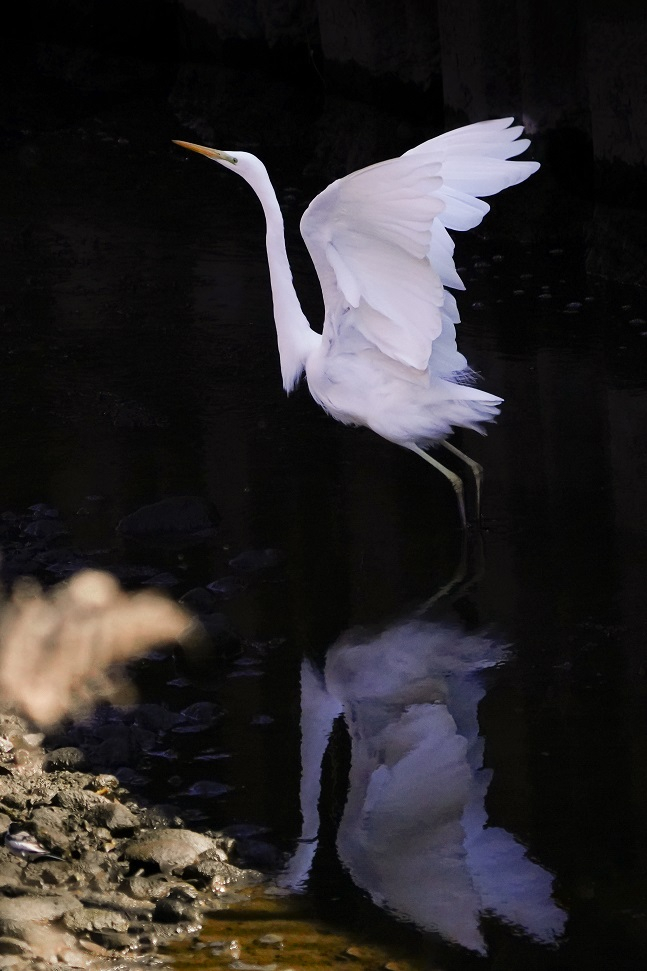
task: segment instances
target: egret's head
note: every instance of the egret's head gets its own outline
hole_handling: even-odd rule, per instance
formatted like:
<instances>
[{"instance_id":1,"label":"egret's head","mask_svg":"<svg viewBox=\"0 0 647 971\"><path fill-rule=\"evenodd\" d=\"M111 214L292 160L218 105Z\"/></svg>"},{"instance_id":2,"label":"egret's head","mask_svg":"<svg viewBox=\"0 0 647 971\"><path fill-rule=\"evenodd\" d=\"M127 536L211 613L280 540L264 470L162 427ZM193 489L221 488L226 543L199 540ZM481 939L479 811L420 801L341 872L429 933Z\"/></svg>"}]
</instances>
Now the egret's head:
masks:
<instances>
[{"instance_id":1,"label":"egret's head","mask_svg":"<svg viewBox=\"0 0 647 971\"><path fill-rule=\"evenodd\" d=\"M219 150L184 141L174 140L175 144L203 155L208 158L218 162L224 167L234 171L250 184L262 201L268 196L268 186L269 194L273 195L267 172L262 162L252 154L245 152Z\"/></svg>"}]
</instances>

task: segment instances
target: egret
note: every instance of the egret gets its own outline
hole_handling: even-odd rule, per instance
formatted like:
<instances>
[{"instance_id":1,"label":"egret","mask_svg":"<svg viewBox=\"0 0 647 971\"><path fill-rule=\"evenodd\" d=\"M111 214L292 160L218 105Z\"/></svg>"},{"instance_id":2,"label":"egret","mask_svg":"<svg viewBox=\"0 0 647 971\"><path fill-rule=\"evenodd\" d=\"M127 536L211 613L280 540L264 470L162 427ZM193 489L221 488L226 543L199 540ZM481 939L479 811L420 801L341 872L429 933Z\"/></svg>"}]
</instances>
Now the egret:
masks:
<instances>
[{"instance_id":1,"label":"egret","mask_svg":"<svg viewBox=\"0 0 647 971\"><path fill-rule=\"evenodd\" d=\"M475 476L478 512L482 468L445 439L458 427L484 432L481 426L495 418L503 399L474 387L474 373L457 347L455 326L460 320L455 299L448 289L465 289L453 261L454 243L447 230L468 230L478 225L491 207L481 199L524 180L540 167L535 161L509 161L530 145L511 117L475 123L434 137L397 157L365 167L333 182L312 200L301 220L301 231L320 281L325 310L322 334L312 330L302 310L294 287L286 250L283 219L278 200L263 162L247 152L225 151L175 139L175 144L201 154L240 174L256 193L265 213L267 254L283 386L289 394L305 372L310 394L332 416L345 424L368 427L387 440L412 450L448 477L456 493L462 524L467 525L461 478L424 450L439 443L470 465Z\"/></svg>"}]
</instances>

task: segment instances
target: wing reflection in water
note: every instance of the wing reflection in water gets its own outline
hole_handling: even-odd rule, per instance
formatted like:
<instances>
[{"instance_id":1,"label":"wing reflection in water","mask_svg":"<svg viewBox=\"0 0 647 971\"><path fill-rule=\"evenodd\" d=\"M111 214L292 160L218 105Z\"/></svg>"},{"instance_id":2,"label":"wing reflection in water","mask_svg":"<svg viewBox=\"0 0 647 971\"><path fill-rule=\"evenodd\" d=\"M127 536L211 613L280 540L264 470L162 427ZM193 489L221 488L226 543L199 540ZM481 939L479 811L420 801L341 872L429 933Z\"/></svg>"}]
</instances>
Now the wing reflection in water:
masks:
<instances>
[{"instance_id":1,"label":"wing reflection in water","mask_svg":"<svg viewBox=\"0 0 647 971\"><path fill-rule=\"evenodd\" d=\"M452 626L417 618L398 623L375 635L352 631L342 636L328 652L323 674L306 659L302 666L302 839L283 875L283 884L295 888L305 884L316 850L321 763L334 719L342 714L351 737L351 763L347 801L337 835L338 855L356 884L366 890L377 905L480 954L487 951L479 923L483 915L492 914L540 942L555 943L563 932L566 915L552 899L552 874L527 857L525 848L506 830L488 825L484 802L491 775L483 766L483 739L479 736L477 707L485 692L482 671L502 660L503 649L484 636L467 635Z\"/></svg>"}]
</instances>

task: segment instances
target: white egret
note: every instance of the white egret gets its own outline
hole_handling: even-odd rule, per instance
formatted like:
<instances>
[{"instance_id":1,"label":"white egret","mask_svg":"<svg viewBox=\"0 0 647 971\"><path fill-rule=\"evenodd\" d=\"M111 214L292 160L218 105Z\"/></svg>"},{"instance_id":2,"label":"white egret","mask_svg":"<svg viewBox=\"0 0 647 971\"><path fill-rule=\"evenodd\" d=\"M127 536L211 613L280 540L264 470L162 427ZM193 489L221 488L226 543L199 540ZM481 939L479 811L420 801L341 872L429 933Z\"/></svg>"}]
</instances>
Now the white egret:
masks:
<instances>
[{"instance_id":1,"label":"white egret","mask_svg":"<svg viewBox=\"0 0 647 971\"><path fill-rule=\"evenodd\" d=\"M540 167L533 161L508 161L528 148L529 140L519 137L524 129L509 118L474 123L428 140L399 157L368 166L332 183L313 200L301 219L301 231L319 278L326 310L322 334L312 330L302 310L294 288L286 251L282 211L263 162L247 152L223 151L183 141L174 142L214 160L243 177L255 191L265 212L267 253L283 384L289 394L304 372L313 398L333 417L346 424L367 426L384 438L414 451L448 477L457 495L462 522L466 523L462 481L423 449L440 443L469 464L475 475L479 503L481 467L445 440L457 426L482 431L481 425L497 416L502 399L472 386L474 375L456 345L455 324L460 320L455 300L446 288L465 289L453 262L454 243L447 230L466 230L477 226L490 208L481 198L523 181Z\"/></svg>"}]
</instances>

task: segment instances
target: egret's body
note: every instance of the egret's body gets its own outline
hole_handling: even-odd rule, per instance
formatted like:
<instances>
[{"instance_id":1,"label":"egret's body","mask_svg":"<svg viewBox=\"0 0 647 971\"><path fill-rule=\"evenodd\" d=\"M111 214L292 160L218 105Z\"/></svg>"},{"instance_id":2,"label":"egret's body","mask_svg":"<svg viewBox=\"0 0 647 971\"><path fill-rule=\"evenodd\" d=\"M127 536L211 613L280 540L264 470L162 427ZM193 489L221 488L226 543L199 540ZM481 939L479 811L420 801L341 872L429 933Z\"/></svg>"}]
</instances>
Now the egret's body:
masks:
<instances>
[{"instance_id":1,"label":"egret's body","mask_svg":"<svg viewBox=\"0 0 647 971\"><path fill-rule=\"evenodd\" d=\"M185 142L176 142L235 170L252 186L263 206L267 227L267 250L283 384L289 393L304 372L313 398L336 419L347 424L367 426L387 440L412 449L441 470L452 481L465 522L461 480L421 449L443 442L457 426L478 430L497 415L502 399L472 386L472 373L456 345L455 325L459 320L455 299L446 288L464 289L453 262L454 245L447 229L465 230L478 225L490 207L480 199L524 180L538 168L538 162L508 161L526 149L529 140L519 138L522 127L510 127L512 118L472 124L429 140L400 157L369 166L331 184L313 200L301 220L301 230L320 280L326 310L322 334L312 331L295 293L286 251L281 210L265 167L255 156L242 152L225 152ZM481 468L470 461L477 475Z\"/></svg>"}]
</instances>

